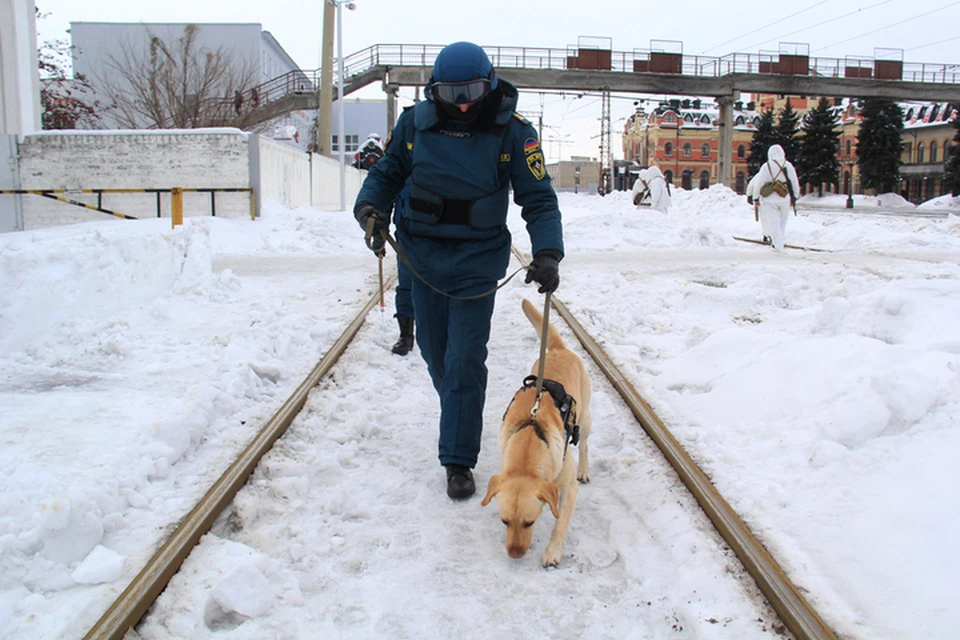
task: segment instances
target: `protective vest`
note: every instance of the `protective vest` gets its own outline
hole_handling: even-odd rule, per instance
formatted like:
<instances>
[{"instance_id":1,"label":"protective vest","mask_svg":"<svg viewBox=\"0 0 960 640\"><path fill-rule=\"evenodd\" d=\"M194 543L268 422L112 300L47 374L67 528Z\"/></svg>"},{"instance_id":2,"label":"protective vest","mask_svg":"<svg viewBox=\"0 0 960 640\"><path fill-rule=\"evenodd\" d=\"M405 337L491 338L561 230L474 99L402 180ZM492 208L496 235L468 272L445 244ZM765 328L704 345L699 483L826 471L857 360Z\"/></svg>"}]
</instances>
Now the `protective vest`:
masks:
<instances>
[{"instance_id":1,"label":"protective vest","mask_svg":"<svg viewBox=\"0 0 960 640\"><path fill-rule=\"evenodd\" d=\"M409 193L409 206L402 220L403 227L410 235L443 238L480 240L495 237L504 232L509 204L509 160L504 161L503 148L512 118L488 131L461 131L445 129L435 120L433 103L423 101L414 107L412 146L412 169Z\"/></svg>"}]
</instances>

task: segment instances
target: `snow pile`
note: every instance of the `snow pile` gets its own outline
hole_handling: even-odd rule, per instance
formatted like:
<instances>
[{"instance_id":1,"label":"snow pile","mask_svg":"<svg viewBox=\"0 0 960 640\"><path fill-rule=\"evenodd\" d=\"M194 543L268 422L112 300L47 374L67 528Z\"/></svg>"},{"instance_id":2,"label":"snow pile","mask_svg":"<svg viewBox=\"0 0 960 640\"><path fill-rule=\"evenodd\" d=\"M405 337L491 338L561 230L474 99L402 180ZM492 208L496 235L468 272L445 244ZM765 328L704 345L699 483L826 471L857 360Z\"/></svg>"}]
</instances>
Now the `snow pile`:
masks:
<instances>
[{"instance_id":1,"label":"snow pile","mask_svg":"<svg viewBox=\"0 0 960 640\"><path fill-rule=\"evenodd\" d=\"M804 209L787 224L787 241L833 253L776 252L732 237L760 237L751 206L727 188L675 193L669 214L633 208L629 193L562 195L566 250L558 296L592 332L841 637L950 637L957 619L960 519L953 508L960 440L960 217L870 216ZM192 219L174 231L164 221L104 222L0 237L0 636L18 639L81 638L162 541L297 386L376 289L376 266L351 215L269 205L257 220ZM506 557L497 510L447 501L436 457L437 400L418 352L402 359L389 353L396 331L389 294L385 310L374 313L332 377L322 382L303 415L176 576L140 631L147 638L381 637L484 638L499 635L603 637L661 637L682 631L693 637L778 638L765 606L598 371L594 373L593 481L582 490L559 570L543 571L538 562L552 518L537 527L534 552L519 562ZM498 465L495 424L536 355L537 337L519 311L521 297L538 298L518 277L499 293L488 359L490 378L482 456L475 473L481 490ZM515 207L509 223L517 247L529 252L529 240Z\"/></svg>"}]
</instances>

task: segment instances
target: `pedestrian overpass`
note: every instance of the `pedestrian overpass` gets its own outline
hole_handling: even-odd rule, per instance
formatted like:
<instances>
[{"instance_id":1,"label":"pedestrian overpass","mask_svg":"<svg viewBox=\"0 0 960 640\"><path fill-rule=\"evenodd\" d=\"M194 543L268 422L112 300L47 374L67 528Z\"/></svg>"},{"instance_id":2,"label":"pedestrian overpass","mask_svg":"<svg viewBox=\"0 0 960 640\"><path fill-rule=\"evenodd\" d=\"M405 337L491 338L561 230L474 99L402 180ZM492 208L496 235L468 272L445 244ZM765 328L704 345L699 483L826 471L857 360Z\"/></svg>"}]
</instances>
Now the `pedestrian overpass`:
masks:
<instances>
[{"instance_id":1,"label":"pedestrian overpass","mask_svg":"<svg viewBox=\"0 0 960 640\"><path fill-rule=\"evenodd\" d=\"M949 102L960 102L960 63L904 63L901 50L878 50L873 57L822 58L809 56L807 44L783 42L777 52L748 54L734 53L719 57L683 55L681 42L652 40L650 48L619 52L595 42L561 48L483 46L499 76L523 90L558 90L706 96L714 97L720 108L719 149L733 149L733 105L741 93L756 93ZM379 81L387 96L389 127L396 121L396 94L400 86L424 86L430 77L433 62L443 45L376 44L343 58L343 88L344 96ZM319 109L320 70L290 72L253 88L244 95L246 124L263 122L296 109ZM718 179L724 184L730 185L731 153L719 153Z\"/></svg>"}]
</instances>

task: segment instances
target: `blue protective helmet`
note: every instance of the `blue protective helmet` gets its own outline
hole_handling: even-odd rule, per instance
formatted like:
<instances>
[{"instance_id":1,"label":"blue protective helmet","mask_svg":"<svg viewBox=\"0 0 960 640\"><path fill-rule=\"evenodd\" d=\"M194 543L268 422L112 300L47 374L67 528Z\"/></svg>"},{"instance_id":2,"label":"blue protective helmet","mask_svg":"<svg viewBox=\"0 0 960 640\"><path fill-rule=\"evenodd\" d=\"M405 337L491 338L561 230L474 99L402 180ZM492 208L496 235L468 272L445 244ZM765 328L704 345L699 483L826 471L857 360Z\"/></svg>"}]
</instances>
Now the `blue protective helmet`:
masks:
<instances>
[{"instance_id":1,"label":"blue protective helmet","mask_svg":"<svg viewBox=\"0 0 960 640\"><path fill-rule=\"evenodd\" d=\"M468 42L463 41L450 44L443 48L435 60L432 73L433 80L439 82L459 82L483 78L490 80L490 89L496 89L498 82L497 78L493 71L493 67L486 53L478 45Z\"/></svg>"}]
</instances>

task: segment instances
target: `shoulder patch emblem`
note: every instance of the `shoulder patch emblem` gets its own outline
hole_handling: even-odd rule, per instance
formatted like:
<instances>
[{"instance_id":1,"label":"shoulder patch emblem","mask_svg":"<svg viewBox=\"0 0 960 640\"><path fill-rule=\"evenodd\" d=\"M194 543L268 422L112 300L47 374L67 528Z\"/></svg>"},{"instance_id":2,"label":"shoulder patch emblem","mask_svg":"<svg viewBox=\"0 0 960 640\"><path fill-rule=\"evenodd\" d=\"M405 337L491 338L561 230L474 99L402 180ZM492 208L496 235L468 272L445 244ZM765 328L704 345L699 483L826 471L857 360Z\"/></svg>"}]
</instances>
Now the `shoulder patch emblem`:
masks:
<instances>
[{"instance_id":1,"label":"shoulder patch emblem","mask_svg":"<svg viewBox=\"0 0 960 640\"><path fill-rule=\"evenodd\" d=\"M529 155L540 150L541 149L540 144L536 139L531 137L532 138L527 138L524 142L523 147L525 155Z\"/></svg>"},{"instance_id":2,"label":"shoulder patch emblem","mask_svg":"<svg viewBox=\"0 0 960 640\"><path fill-rule=\"evenodd\" d=\"M546 169L543 156L541 152L537 151L527 156L526 161L529 169L531 173L538 181L543 179L546 175Z\"/></svg>"}]
</instances>

